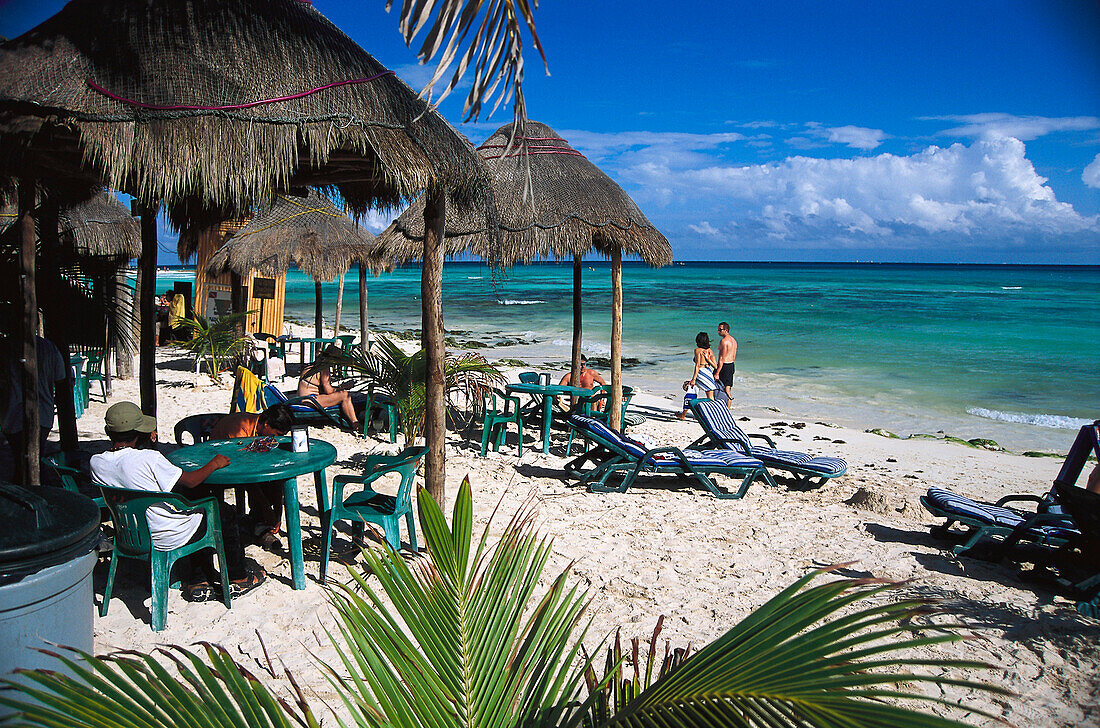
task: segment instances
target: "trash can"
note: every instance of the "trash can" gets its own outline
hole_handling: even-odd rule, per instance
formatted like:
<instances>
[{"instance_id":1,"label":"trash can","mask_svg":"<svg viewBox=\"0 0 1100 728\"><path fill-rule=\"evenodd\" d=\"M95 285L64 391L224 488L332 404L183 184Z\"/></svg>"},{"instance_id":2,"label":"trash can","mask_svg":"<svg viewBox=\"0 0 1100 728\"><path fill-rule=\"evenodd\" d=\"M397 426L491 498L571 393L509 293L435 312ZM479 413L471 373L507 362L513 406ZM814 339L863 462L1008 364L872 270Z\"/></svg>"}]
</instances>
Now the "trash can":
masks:
<instances>
[{"instance_id":1,"label":"trash can","mask_svg":"<svg viewBox=\"0 0 1100 728\"><path fill-rule=\"evenodd\" d=\"M95 503L84 495L53 487L29 489L0 482L0 677L9 678L14 669L63 668L57 660L38 651L62 644L88 652L93 650L93 606L92 570L96 560L95 547L100 535L100 512ZM0 706L0 720L12 711Z\"/></svg>"}]
</instances>

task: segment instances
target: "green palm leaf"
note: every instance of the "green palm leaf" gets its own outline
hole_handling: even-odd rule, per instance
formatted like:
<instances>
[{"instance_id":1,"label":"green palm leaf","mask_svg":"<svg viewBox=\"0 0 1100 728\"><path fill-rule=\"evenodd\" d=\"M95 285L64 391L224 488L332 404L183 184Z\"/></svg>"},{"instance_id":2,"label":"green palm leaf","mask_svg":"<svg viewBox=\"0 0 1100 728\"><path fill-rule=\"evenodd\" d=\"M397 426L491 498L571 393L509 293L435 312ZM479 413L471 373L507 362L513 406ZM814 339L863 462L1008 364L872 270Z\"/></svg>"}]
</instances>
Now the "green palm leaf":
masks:
<instances>
[{"instance_id":1,"label":"green palm leaf","mask_svg":"<svg viewBox=\"0 0 1100 728\"><path fill-rule=\"evenodd\" d=\"M909 689L908 684L952 685L1004 694L1008 692L990 685L932 674L909 672L914 667L942 670L946 668L981 669L989 666L972 661L904 658L905 651L937 644L951 644L965 639L951 626L927 624L921 629L917 620L929 611L927 603L915 600L883 601L886 592L898 586L870 580L841 580L810 586L824 570L808 574L758 609L715 642L682 662L667 663L656 682L650 682L658 627L651 642L647 668L629 680L624 679L619 639L609 653L607 672L612 684L602 690L585 722L593 726L729 725L734 726L855 726L894 728L906 726L962 726L960 722L898 706L897 699L954 706L948 701ZM639 665L638 646L634 643L634 664Z\"/></svg>"},{"instance_id":2,"label":"green palm leaf","mask_svg":"<svg viewBox=\"0 0 1100 728\"><path fill-rule=\"evenodd\" d=\"M73 676L46 670L21 672L22 683L5 682L17 690L0 692L0 705L22 712L15 717L19 726L62 728L260 728L317 728L319 724L299 691L294 705L273 695L256 677L234 662L224 648L203 643L203 657L176 646L163 648L152 654L121 652L99 658L78 652L76 657L55 655Z\"/></svg>"},{"instance_id":3,"label":"green palm leaf","mask_svg":"<svg viewBox=\"0 0 1100 728\"><path fill-rule=\"evenodd\" d=\"M531 608L550 549L548 541L534 534L528 509L517 514L492 550L484 534L472 555L472 499L468 481L464 481L457 498L452 528L434 501L422 490L417 504L429 558L408 563L395 553L365 552L368 572L374 575L392 604L393 614L362 574L354 574L353 583L334 592L332 601L340 621L340 639L358 649L340 652L344 673L330 668L331 679L345 698L345 706L362 726L472 726L499 727L543 723L548 716L558 716L579 692L581 675L573 666L585 628L574 638L588 601L565 584L569 569L558 575Z\"/></svg>"},{"instance_id":4,"label":"green palm leaf","mask_svg":"<svg viewBox=\"0 0 1100 728\"><path fill-rule=\"evenodd\" d=\"M223 364L240 353L248 341L247 337L241 336L239 332L247 316L257 312L253 310L223 316L211 323L203 316L196 314L194 318L181 317L177 325L190 332L191 338L178 343L181 347L191 352L195 357L197 372L199 361L206 359L210 376L217 382L219 372Z\"/></svg>"}]
</instances>

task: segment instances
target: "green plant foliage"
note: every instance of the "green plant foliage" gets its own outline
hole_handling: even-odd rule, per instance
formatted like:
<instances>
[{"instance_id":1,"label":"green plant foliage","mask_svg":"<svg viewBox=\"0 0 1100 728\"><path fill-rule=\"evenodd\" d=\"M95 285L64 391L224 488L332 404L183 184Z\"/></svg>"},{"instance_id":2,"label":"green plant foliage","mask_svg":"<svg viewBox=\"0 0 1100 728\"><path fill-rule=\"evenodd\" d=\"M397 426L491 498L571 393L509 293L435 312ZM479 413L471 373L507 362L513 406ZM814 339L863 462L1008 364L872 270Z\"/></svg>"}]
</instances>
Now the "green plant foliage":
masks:
<instances>
[{"instance_id":1,"label":"green plant foliage","mask_svg":"<svg viewBox=\"0 0 1100 728\"><path fill-rule=\"evenodd\" d=\"M211 325L206 318L196 313L194 318L180 318L178 325L191 333L192 338L178 344L194 354L197 373L202 361L207 361L209 375L218 382L218 374L227 362L241 353L249 339L238 332L248 315L255 313L255 310L223 316Z\"/></svg>"},{"instance_id":2,"label":"green plant foliage","mask_svg":"<svg viewBox=\"0 0 1100 728\"><path fill-rule=\"evenodd\" d=\"M469 728L734 726L750 728L958 728L966 724L917 709L931 704L994 718L940 696L944 687L1009 694L1001 688L949 676L950 671L988 668L979 662L909 657L910 650L964 641L958 625L933 623L933 606L923 600L889 598L898 585L871 579L821 579L826 570L813 571L772 598L714 642L698 651L666 649L663 659L656 656L660 620L643 657L639 641L633 641L629 667L618 636L608 648L601 679L579 647L589 628L587 595L568 585L571 566L547 581L542 580L552 544L535 533L530 506L522 507L491 546L488 524L475 544L471 487L465 480L457 496L450 527L437 503L421 489L417 509L428 553L408 562L395 551L365 551L366 567L347 584L329 590L338 625L329 635L340 661L322 667L356 726ZM23 672L15 690L0 694L0 705L24 711L12 723L32 727L312 727L319 725L289 672L295 703L278 698L220 648L204 644L201 655L174 646L150 655L127 652L101 658L61 659L76 677L48 671ZM933 688L925 693L912 688L924 684Z\"/></svg>"},{"instance_id":3,"label":"green plant foliage","mask_svg":"<svg viewBox=\"0 0 1100 728\"><path fill-rule=\"evenodd\" d=\"M363 378L373 391L385 393L395 401L407 447L414 445L423 427L426 408L426 389L427 357L423 349L408 355L388 338L379 336L365 356L358 347L327 351L306 369L305 376L326 366L341 367L351 370ZM481 392L495 385L502 385L505 381L499 370L477 353L468 352L457 356L447 356L444 363L444 379L447 407L455 407L457 395L461 394L463 403L479 402Z\"/></svg>"}]
</instances>

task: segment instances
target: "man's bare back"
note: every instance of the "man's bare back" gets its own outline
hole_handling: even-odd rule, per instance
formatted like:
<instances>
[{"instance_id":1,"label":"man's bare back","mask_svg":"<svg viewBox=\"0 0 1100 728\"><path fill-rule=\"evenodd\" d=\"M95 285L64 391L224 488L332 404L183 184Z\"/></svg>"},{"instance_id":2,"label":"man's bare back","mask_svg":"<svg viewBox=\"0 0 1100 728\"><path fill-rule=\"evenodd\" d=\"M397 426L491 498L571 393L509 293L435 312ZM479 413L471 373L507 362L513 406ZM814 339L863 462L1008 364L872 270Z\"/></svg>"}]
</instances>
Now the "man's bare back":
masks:
<instances>
[{"instance_id":1,"label":"man's bare back","mask_svg":"<svg viewBox=\"0 0 1100 728\"><path fill-rule=\"evenodd\" d=\"M715 371L715 377L724 389L727 396L727 407L732 409L732 388L734 379L737 342L729 333L729 325L725 322L721 322L718 327L720 337L718 359L718 365Z\"/></svg>"}]
</instances>

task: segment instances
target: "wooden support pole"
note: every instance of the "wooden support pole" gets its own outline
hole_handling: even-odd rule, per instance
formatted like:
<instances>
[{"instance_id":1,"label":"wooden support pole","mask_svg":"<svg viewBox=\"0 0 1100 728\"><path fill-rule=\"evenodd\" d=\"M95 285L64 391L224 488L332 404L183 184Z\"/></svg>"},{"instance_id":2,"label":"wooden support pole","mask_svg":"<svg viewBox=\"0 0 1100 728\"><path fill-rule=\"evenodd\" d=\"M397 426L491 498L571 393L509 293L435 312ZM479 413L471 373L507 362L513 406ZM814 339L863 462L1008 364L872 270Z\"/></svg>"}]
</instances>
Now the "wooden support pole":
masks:
<instances>
[{"instance_id":1,"label":"wooden support pole","mask_svg":"<svg viewBox=\"0 0 1100 728\"><path fill-rule=\"evenodd\" d=\"M344 284L346 272L341 272L338 281L338 289L335 316L334 325L334 338L340 336L340 324L342 313L343 304Z\"/></svg>"},{"instance_id":2,"label":"wooden support pole","mask_svg":"<svg viewBox=\"0 0 1100 728\"><path fill-rule=\"evenodd\" d=\"M622 247L615 247L612 252L612 315L611 338L611 388L609 404L609 423L611 428L615 430L621 430L622 400L622 283Z\"/></svg>"},{"instance_id":3,"label":"wooden support pole","mask_svg":"<svg viewBox=\"0 0 1100 728\"><path fill-rule=\"evenodd\" d=\"M141 252L138 269L138 289L137 293L139 316L139 376L140 406L143 413L155 417L157 412L155 358L156 312L154 305L157 251L157 234L156 221L159 205L146 206L142 205L140 221L141 233Z\"/></svg>"},{"instance_id":4,"label":"wooden support pole","mask_svg":"<svg viewBox=\"0 0 1100 728\"><path fill-rule=\"evenodd\" d=\"M315 338L321 338L324 336L323 329L323 309L322 286L320 281L315 281Z\"/></svg>"},{"instance_id":5,"label":"wooden support pole","mask_svg":"<svg viewBox=\"0 0 1100 728\"><path fill-rule=\"evenodd\" d=\"M366 264L361 260L358 265L358 291L360 319L360 349L362 354L366 356L369 350L368 301L368 292L366 278Z\"/></svg>"},{"instance_id":6,"label":"wooden support pole","mask_svg":"<svg viewBox=\"0 0 1100 728\"><path fill-rule=\"evenodd\" d=\"M65 378L54 385L54 401L56 408L58 429L62 451L71 451L77 448L77 430L74 397L74 379L72 374L70 356L70 343L67 338L58 334L56 329L59 322L47 317L43 323L47 338L55 345L61 355L64 366ZM59 231L59 209L56 202L45 198L40 205L38 223L40 242L43 251L44 273L53 285L61 285L61 274L57 267L49 262L55 260L60 248Z\"/></svg>"},{"instance_id":7,"label":"wooden support pole","mask_svg":"<svg viewBox=\"0 0 1100 728\"><path fill-rule=\"evenodd\" d=\"M445 489L445 446L446 436L444 364L446 355L442 303L442 282L446 205L445 193L439 189L427 190L424 215L425 227L421 288L422 306L422 344L426 357L426 405L424 435L428 450L425 459L425 487L440 506L444 505Z\"/></svg>"},{"instance_id":8,"label":"wooden support pole","mask_svg":"<svg viewBox=\"0 0 1100 728\"><path fill-rule=\"evenodd\" d=\"M573 263L573 299L572 303L573 323L573 333L571 359L571 376L570 383L574 386L579 386L580 359L582 342L582 259L581 255L575 255Z\"/></svg>"},{"instance_id":9,"label":"wooden support pole","mask_svg":"<svg viewBox=\"0 0 1100 728\"><path fill-rule=\"evenodd\" d=\"M16 458L15 468L19 471L24 485L39 485L39 441L40 419L36 337L38 329L36 279L36 237L34 211L36 197L34 178L24 177L19 182L19 221L21 237L20 280L22 297L21 340L23 417L23 452L14 454Z\"/></svg>"}]
</instances>

